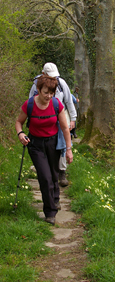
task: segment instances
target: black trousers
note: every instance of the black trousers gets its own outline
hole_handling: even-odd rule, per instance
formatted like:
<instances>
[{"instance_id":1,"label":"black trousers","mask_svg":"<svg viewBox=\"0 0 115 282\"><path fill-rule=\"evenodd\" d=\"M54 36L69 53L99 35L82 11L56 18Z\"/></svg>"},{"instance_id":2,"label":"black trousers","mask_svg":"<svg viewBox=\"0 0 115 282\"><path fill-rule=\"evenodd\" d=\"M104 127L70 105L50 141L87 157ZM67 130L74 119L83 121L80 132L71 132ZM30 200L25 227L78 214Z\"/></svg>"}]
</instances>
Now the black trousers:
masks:
<instances>
[{"instance_id":1,"label":"black trousers","mask_svg":"<svg viewBox=\"0 0 115 282\"><path fill-rule=\"evenodd\" d=\"M41 192L42 194L43 206L43 210L46 217L54 217L58 211L55 205L59 200L59 193L60 195L58 182L59 170L59 160L61 152L60 150L56 150L57 136L57 135L47 138L41 138L35 137L30 134L29 133L29 137L31 141L28 146L28 151L34 165L36 169Z\"/></svg>"}]
</instances>

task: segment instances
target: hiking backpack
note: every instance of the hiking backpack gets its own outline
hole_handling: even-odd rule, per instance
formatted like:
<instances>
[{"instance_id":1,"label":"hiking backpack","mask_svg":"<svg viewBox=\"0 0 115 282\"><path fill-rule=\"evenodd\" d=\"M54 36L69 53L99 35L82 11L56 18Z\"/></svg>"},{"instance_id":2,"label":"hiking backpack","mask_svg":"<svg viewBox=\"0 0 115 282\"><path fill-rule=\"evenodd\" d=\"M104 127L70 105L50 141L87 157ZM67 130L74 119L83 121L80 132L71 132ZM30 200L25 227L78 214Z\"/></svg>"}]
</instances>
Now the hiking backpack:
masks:
<instances>
[{"instance_id":1,"label":"hiking backpack","mask_svg":"<svg viewBox=\"0 0 115 282\"><path fill-rule=\"evenodd\" d=\"M60 77L56 77L56 78L58 82L58 86L57 86L60 92L63 92L63 89L60 83L59 78ZM37 87L37 80L39 76L36 76L34 79L34 83ZM34 92L33 96L38 95L38 91L36 87L36 91L35 89Z\"/></svg>"}]
</instances>

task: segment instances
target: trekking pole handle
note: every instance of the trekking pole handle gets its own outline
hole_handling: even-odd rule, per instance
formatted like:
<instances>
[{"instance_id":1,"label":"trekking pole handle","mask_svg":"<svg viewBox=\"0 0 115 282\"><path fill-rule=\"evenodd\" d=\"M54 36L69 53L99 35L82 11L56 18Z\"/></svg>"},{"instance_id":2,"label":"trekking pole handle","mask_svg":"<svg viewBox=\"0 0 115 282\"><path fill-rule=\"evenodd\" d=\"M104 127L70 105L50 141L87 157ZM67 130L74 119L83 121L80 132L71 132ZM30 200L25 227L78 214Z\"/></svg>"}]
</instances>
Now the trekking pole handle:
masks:
<instances>
[{"instance_id":1,"label":"trekking pole handle","mask_svg":"<svg viewBox=\"0 0 115 282\"><path fill-rule=\"evenodd\" d=\"M27 140L28 140L28 137L26 136L23 137Z\"/></svg>"},{"instance_id":2,"label":"trekking pole handle","mask_svg":"<svg viewBox=\"0 0 115 282\"><path fill-rule=\"evenodd\" d=\"M25 138L29 143L30 141L30 140L28 136L24 136L24 140ZM28 144L28 143L24 145L23 144L23 148L25 145L25 148Z\"/></svg>"}]
</instances>

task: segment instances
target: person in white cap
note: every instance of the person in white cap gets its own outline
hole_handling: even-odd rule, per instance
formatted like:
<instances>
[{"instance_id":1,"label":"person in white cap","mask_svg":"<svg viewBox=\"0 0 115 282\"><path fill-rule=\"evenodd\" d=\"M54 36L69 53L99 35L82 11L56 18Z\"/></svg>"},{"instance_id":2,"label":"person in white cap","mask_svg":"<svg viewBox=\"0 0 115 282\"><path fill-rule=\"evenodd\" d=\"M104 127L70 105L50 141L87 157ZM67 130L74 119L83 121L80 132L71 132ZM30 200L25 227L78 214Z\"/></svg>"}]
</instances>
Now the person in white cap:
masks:
<instances>
[{"instance_id":1,"label":"person in white cap","mask_svg":"<svg viewBox=\"0 0 115 282\"><path fill-rule=\"evenodd\" d=\"M70 128L71 131L74 127L75 129L75 123L77 115L75 107L73 102L71 93L69 88L67 84L64 79L61 78L57 67L54 63L49 62L45 64L42 71L43 74L46 74L52 77L56 77L58 81L58 85L56 89L55 97L56 97L60 100L63 105L65 110L67 110L69 115L70 121L70 123L68 119L68 125ZM67 166L66 161L66 157L64 156L63 158L61 155L59 163L59 184L63 187L68 185L68 181L66 178L66 170ZM37 78L41 75L39 75L35 77L34 82L31 89L29 94L29 98L37 94L37 90L36 86L37 82Z\"/></svg>"}]
</instances>

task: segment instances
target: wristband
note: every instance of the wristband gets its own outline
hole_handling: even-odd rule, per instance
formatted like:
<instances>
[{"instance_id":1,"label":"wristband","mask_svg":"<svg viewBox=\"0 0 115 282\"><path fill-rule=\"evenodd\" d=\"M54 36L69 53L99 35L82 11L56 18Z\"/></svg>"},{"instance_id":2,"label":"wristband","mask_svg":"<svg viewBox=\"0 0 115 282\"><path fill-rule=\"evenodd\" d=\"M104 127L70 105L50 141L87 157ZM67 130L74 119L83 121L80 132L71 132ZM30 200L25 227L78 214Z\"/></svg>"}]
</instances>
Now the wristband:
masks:
<instances>
[{"instance_id":1,"label":"wristband","mask_svg":"<svg viewBox=\"0 0 115 282\"><path fill-rule=\"evenodd\" d=\"M66 150L71 150L71 147L67 147Z\"/></svg>"},{"instance_id":2,"label":"wristband","mask_svg":"<svg viewBox=\"0 0 115 282\"><path fill-rule=\"evenodd\" d=\"M24 131L20 131L17 135L19 136L21 133L24 133Z\"/></svg>"}]
</instances>

